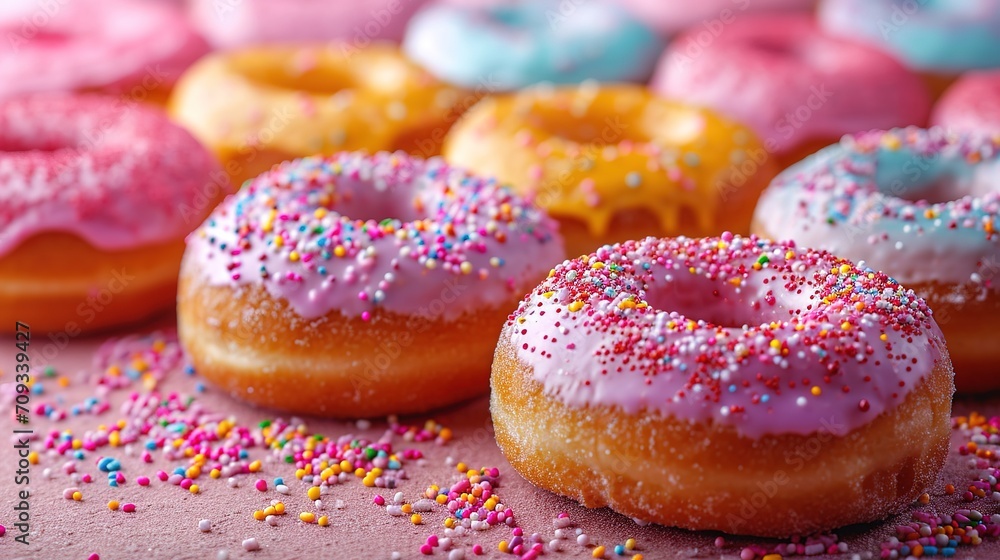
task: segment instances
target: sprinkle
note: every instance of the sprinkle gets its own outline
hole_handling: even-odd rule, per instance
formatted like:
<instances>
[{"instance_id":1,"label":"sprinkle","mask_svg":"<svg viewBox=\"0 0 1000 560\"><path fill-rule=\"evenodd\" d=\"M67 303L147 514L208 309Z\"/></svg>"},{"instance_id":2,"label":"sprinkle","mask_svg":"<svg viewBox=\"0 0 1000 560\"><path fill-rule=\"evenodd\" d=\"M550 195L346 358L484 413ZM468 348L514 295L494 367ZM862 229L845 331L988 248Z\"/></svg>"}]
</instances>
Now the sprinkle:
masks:
<instances>
[{"instance_id":1,"label":"sprinkle","mask_svg":"<svg viewBox=\"0 0 1000 560\"><path fill-rule=\"evenodd\" d=\"M136 505L132 503L126 503L121 506L121 510L126 513L132 513L136 511Z\"/></svg>"},{"instance_id":2,"label":"sprinkle","mask_svg":"<svg viewBox=\"0 0 1000 560\"><path fill-rule=\"evenodd\" d=\"M256 538L249 538L242 541L242 546L244 550L249 552L254 551L260 550L260 546Z\"/></svg>"},{"instance_id":3,"label":"sprinkle","mask_svg":"<svg viewBox=\"0 0 1000 560\"><path fill-rule=\"evenodd\" d=\"M198 526L199 531L204 532L210 532L212 527L211 521L207 519L203 519L199 521Z\"/></svg>"}]
</instances>

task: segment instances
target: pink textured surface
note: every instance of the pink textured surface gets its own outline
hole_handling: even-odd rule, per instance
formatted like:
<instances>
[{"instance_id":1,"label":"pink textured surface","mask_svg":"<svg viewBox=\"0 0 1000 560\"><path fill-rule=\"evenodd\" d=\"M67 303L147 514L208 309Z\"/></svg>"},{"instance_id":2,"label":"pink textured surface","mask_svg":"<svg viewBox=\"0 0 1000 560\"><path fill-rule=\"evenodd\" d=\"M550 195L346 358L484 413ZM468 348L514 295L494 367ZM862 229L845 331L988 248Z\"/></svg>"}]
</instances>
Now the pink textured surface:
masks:
<instances>
[{"instance_id":1,"label":"pink textured surface","mask_svg":"<svg viewBox=\"0 0 1000 560\"><path fill-rule=\"evenodd\" d=\"M261 479L283 476L292 493L283 497L272 489L263 494L252 488L256 476L240 476L240 488L229 488L223 480L199 479L203 493L194 495L155 479L156 470L170 470L181 463L165 461L158 453L148 466L121 448L88 453L79 470L95 477L93 484L75 484L84 493L81 503L63 499L63 490L74 485L61 468L66 459L42 453L41 464L31 467L31 545L16 543L12 516L17 488L14 483L15 457L10 440L4 437L0 465L0 521L8 530L0 540L0 556L7 558L86 558L95 551L104 560L127 558L215 558L218 550L229 550L229 558L389 558L393 550L407 558L421 557L419 547L431 533L443 536L444 507L439 506L424 515L424 525L414 526L406 518L392 517L370 502L376 493L391 497L393 491L363 487L357 478L335 486L326 501L344 500L344 509L328 508L331 527L303 524L294 517L308 508L304 484L296 480L291 466L266 460L267 452L254 448L250 457L265 460ZM589 511L572 502L531 486L511 470L494 443L485 398L436 413L434 419L452 428L456 435L449 444L393 442L399 447L412 447L425 452L425 461L406 464L411 478L398 486L409 502L418 499L429 484L451 484L460 476L444 461L449 456L474 466L497 466L501 472L498 494L515 512L525 534L541 533L547 543L553 536L553 518L563 510L594 542L608 546L607 558L617 558L610 549L632 536L646 558L738 558L742 545L762 540L731 538L721 550L712 544L718 534L694 533L653 526L641 527L626 518L606 510ZM105 336L72 340L50 360L60 374L70 379L68 388L60 390L54 380L45 380L45 395L32 395L32 405L54 401L61 392L69 405L93 394L91 358ZM952 453L945 471L931 492L933 501L920 509L944 514L969 506L989 515L999 510L988 498L967 505L959 495L978 472L968 467L968 458ZM203 408L219 412L249 426L274 415L245 405L209 387L202 395L194 391L199 379L176 371L165 377L160 390L196 394ZM879 525L847 528L839 533L849 547L848 554L815 558L878 557L879 543L892 536L894 526L910 519L906 513ZM129 390L112 393L112 410L98 416L83 415L60 422L33 415L29 426L37 432L70 429L76 434L119 419L118 404L127 397ZM309 429L334 438L349 433L379 438L386 427L378 420L365 430L351 423L309 419ZM490 558L513 558L497 552L497 542L511 537L510 529L498 527L454 540L456 545L468 548L480 542ZM118 488L110 488L95 463L104 452L121 460L128 481ZM267 505L272 498L282 498L290 512L274 527L252 519L252 512ZM0 344L0 383L13 381L14 341L6 336ZM37 333L30 346L36 370L57 347L48 336ZM1000 398L956 402L956 413L1000 411ZM993 539L976 548L959 548L958 558L984 558L1000 556L1000 545ZM590 557L590 547L579 546L574 540L563 540L562 551L548 557ZM12 421L8 386L4 390L1 426L6 433L18 426ZM136 503L136 513L112 512L105 506L110 499ZM263 547L257 552L244 552L241 541L254 536ZM205 534L198 530L199 519L210 519L213 529ZM134 480L143 474L154 479L150 487L140 487ZM957 485L959 492L949 497L943 494L946 481ZM166 317L154 326L172 328L172 318ZM955 432L953 448L967 441ZM52 468L52 479L41 477L45 467ZM422 424L425 418L408 419L408 423ZM437 548L434 557L448 557Z\"/></svg>"}]
</instances>

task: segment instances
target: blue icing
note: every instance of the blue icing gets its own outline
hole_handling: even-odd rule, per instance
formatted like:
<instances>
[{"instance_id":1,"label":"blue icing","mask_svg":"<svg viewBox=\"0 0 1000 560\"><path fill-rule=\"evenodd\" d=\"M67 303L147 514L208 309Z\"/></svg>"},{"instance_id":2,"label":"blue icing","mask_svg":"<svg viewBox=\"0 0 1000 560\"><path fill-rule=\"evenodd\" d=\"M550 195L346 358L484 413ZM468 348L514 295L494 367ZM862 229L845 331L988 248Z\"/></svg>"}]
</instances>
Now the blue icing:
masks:
<instances>
[{"instance_id":1,"label":"blue icing","mask_svg":"<svg viewBox=\"0 0 1000 560\"><path fill-rule=\"evenodd\" d=\"M970 69L982 69L1000 66L1000 3L990 0L827 0L823 7L826 23L842 34L863 37L892 52L909 66L920 70L949 73Z\"/></svg>"},{"instance_id":2,"label":"blue icing","mask_svg":"<svg viewBox=\"0 0 1000 560\"><path fill-rule=\"evenodd\" d=\"M603 0L591 0L577 4L556 0L541 0L523 4L476 8L432 4L418 12L410 22L402 47L406 54L441 79L465 87L486 90L511 90L537 83L574 84L589 79L613 82L645 81L649 77L664 46L660 38L650 29L618 7Z\"/></svg>"}]
</instances>

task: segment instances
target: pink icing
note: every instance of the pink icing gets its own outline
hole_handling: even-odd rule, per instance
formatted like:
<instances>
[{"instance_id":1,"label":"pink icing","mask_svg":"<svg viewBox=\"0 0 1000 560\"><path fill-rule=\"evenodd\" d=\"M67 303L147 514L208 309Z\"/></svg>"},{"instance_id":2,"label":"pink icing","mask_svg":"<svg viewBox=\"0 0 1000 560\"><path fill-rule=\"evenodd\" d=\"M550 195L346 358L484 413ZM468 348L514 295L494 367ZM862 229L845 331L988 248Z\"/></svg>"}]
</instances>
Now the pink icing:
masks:
<instances>
[{"instance_id":1,"label":"pink icing","mask_svg":"<svg viewBox=\"0 0 1000 560\"><path fill-rule=\"evenodd\" d=\"M658 413L693 422L711 421L730 426L752 439L767 434L807 434L822 430L851 430L896 407L931 369L942 353L944 340L924 301L882 273L863 270L826 252L800 248L791 242L777 243L725 234L720 238L648 239L599 248L597 253L558 265L551 276L525 298L504 331L520 359L528 364L548 395L572 407L603 405L621 408L627 414Z\"/></svg>"},{"instance_id":2,"label":"pink icing","mask_svg":"<svg viewBox=\"0 0 1000 560\"><path fill-rule=\"evenodd\" d=\"M676 39L662 57L651 84L654 90L668 97L711 108L754 129L771 152L786 152L807 141L837 138L844 134L876 128L924 124L930 109L930 98L921 79L889 56L871 47L823 34L810 17L794 15L738 16L716 36L696 29Z\"/></svg>"},{"instance_id":3,"label":"pink icing","mask_svg":"<svg viewBox=\"0 0 1000 560\"><path fill-rule=\"evenodd\" d=\"M273 297L286 299L300 316L313 319L338 309L344 316L364 318L377 308L403 315L426 312L448 321L486 306L506 305L565 255L555 222L492 179L480 178L448 166L438 157L426 161L404 155L381 152L372 156L346 152L328 157L312 157L288 162L250 182L218 208L199 230L189 237L187 259L213 285L263 285Z\"/></svg>"},{"instance_id":4,"label":"pink icing","mask_svg":"<svg viewBox=\"0 0 1000 560\"><path fill-rule=\"evenodd\" d=\"M641 18L645 22L668 36L690 27L701 26L709 30L721 24L726 24L731 18L743 13L791 11L807 11L813 9L815 0L706 0L696 2L674 2L659 0L620 0L621 4Z\"/></svg>"},{"instance_id":5,"label":"pink icing","mask_svg":"<svg viewBox=\"0 0 1000 560\"><path fill-rule=\"evenodd\" d=\"M219 0L192 0L189 9L192 20L206 38L217 48L229 49L256 44L346 40L356 48L362 48L374 40L385 39L397 41L402 37L407 22L412 14L422 5L424 0L282 0L241 0L220 5Z\"/></svg>"},{"instance_id":6,"label":"pink icing","mask_svg":"<svg viewBox=\"0 0 1000 560\"><path fill-rule=\"evenodd\" d=\"M981 72L971 72L964 75L946 91L935 107L931 123L955 130L993 135L1000 135L1000 71L983 71Z\"/></svg>"},{"instance_id":7,"label":"pink icing","mask_svg":"<svg viewBox=\"0 0 1000 560\"><path fill-rule=\"evenodd\" d=\"M208 45L193 29L179 9L166 3L134 0L83 0L43 2L16 1L0 13L0 36L4 37L0 51L0 97L33 92L74 91L97 88L128 93L139 101L151 90L171 86L188 66L208 51Z\"/></svg>"},{"instance_id":8,"label":"pink icing","mask_svg":"<svg viewBox=\"0 0 1000 560\"><path fill-rule=\"evenodd\" d=\"M214 158L186 131L170 122L162 112L150 106L95 95L46 94L0 101L0 255L6 254L28 237L45 231L65 231L75 233L96 247L107 250L123 249L180 237L192 230L207 212L209 201L228 188L228 179Z\"/></svg>"}]
</instances>

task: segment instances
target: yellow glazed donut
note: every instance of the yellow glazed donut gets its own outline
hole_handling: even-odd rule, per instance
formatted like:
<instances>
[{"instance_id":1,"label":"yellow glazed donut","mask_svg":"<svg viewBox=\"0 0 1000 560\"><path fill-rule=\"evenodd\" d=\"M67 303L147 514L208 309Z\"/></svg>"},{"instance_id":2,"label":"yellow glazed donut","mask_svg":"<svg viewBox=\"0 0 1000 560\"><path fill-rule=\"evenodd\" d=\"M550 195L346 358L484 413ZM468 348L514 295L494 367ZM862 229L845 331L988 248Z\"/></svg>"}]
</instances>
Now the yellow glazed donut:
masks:
<instances>
[{"instance_id":1,"label":"yellow glazed donut","mask_svg":"<svg viewBox=\"0 0 1000 560\"><path fill-rule=\"evenodd\" d=\"M472 104L475 95L443 84L402 56L394 46L377 44L363 49L330 44L303 46L263 47L216 54L200 60L179 82L169 104L172 116L215 152L236 184L256 176L282 161L315 154L329 154L346 150L402 150L424 157L437 155L446 132L459 113L457 103Z\"/></svg>"},{"instance_id":2,"label":"yellow glazed donut","mask_svg":"<svg viewBox=\"0 0 1000 560\"><path fill-rule=\"evenodd\" d=\"M726 231L747 232L756 197L776 172L758 138L748 129L704 110L657 98L640 86L599 86L589 83L576 87L537 87L515 94L485 99L464 115L445 139L444 157L452 163L512 184L560 221L569 254L584 254L603 244L651 235L711 235Z\"/></svg>"}]
</instances>

